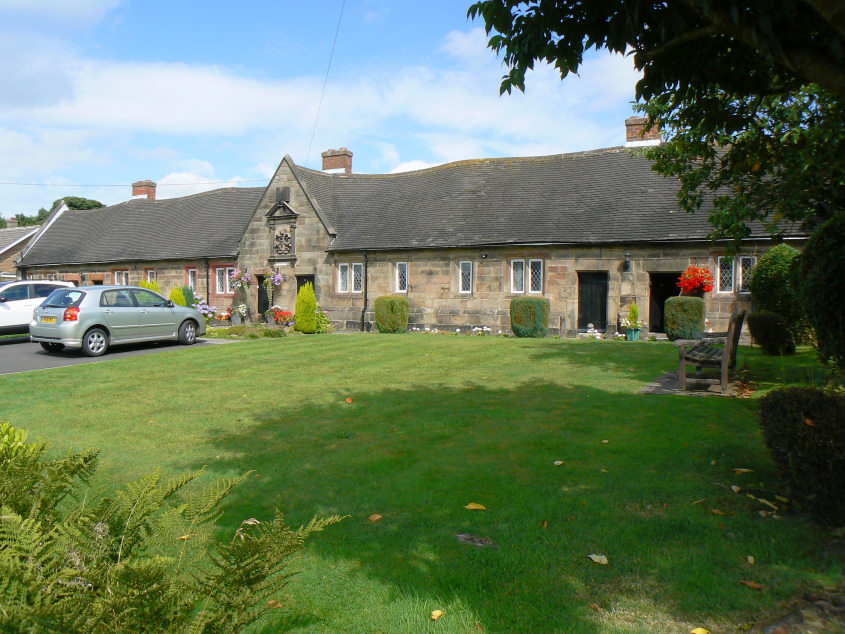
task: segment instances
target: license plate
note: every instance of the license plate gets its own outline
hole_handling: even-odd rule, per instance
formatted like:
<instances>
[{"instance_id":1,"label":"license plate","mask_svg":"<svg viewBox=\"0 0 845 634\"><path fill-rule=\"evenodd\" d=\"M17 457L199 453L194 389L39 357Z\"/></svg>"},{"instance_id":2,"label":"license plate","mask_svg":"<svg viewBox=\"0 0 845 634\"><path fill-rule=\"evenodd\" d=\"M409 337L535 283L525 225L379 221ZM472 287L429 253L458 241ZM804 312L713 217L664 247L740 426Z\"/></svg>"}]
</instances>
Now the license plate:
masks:
<instances>
[{"instance_id":1,"label":"license plate","mask_svg":"<svg viewBox=\"0 0 845 634\"><path fill-rule=\"evenodd\" d=\"M55 323L56 321L56 317L54 316L44 316L40 319L42 323Z\"/></svg>"}]
</instances>

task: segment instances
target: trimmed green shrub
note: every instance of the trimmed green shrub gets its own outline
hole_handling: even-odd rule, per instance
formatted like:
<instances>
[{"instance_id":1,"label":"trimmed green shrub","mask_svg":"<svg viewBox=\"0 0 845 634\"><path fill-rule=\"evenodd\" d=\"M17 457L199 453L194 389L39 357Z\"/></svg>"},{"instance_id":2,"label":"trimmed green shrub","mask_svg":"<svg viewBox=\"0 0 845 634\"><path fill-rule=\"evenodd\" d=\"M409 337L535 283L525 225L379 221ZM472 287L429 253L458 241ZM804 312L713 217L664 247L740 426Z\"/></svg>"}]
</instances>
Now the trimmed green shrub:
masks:
<instances>
[{"instance_id":1,"label":"trimmed green shrub","mask_svg":"<svg viewBox=\"0 0 845 634\"><path fill-rule=\"evenodd\" d=\"M684 339L690 339L697 333L704 331L705 310L706 304L703 298L684 296L674 296L666 299L664 310L665 331L669 340Z\"/></svg>"},{"instance_id":2,"label":"trimmed green shrub","mask_svg":"<svg viewBox=\"0 0 845 634\"><path fill-rule=\"evenodd\" d=\"M173 304L184 306L188 305L182 289L177 287L172 290L171 291L169 299L175 303Z\"/></svg>"},{"instance_id":3,"label":"trimmed green shrub","mask_svg":"<svg viewBox=\"0 0 845 634\"><path fill-rule=\"evenodd\" d=\"M140 287L148 289L161 295L163 294L160 287L156 281L151 282L143 280L139 283Z\"/></svg>"},{"instance_id":4,"label":"trimmed green shrub","mask_svg":"<svg viewBox=\"0 0 845 634\"><path fill-rule=\"evenodd\" d=\"M343 519L337 516L316 519L296 530L289 528L278 510L273 518L246 518L233 533L229 527L225 536L217 525L232 489L247 482L249 475L193 482L203 471L166 478L160 469L123 487L96 486L111 495L95 494L91 483L96 473L97 451L89 450L53 460L42 442L29 442L25 431L0 422L0 580L0 632L241 632L290 601L283 590L296 571L291 562L309 536Z\"/></svg>"},{"instance_id":5,"label":"trimmed green shrub","mask_svg":"<svg viewBox=\"0 0 845 634\"><path fill-rule=\"evenodd\" d=\"M517 337L532 337L541 338L547 335L549 322L550 302L548 298L532 297L520 297L511 299L510 308L511 329Z\"/></svg>"},{"instance_id":6,"label":"trimmed green shrub","mask_svg":"<svg viewBox=\"0 0 845 634\"><path fill-rule=\"evenodd\" d=\"M376 298L374 305L376 325L380 333L401 333L406 332L408 328L410 307L408 297L399 295L390 295Z\"/></svg>"},{"instance_id":7,"label":"trimmed green shrub","mask_svg":"<svg viewBox=\"0 0 845 634\"><path fill-rule=\"evenodd\" d=\"M819 353L823 360L832 359L841 370L845 370L845 312L842 307L845 294L845 275L843 271L845 248L845 213L841 213L826 222L811 236L794 269L797 289L806 315L814 331Z\"/></svg>"},{"instance_id":8,"label":"trimmed green shrub","mask_svg":"<svg viewBox=\"0 0 845 634\"><path fill-rule=\"evenodd\" d=\"M753 339L763 350L767 354L775 356L786 355L791 355L795 353L795 345L791 334L783 317L773 312L763 311L765 312L753 313L748 316L748 326Z\"/></svg>"},{"instance_id":9,"label":"trimmed green shrub","mask_svg":"<svg viewBox=\"0 0 845 634\"><path fill-rule=\"evenodd\" d=\"M315 334L324 334L334 332L334 327L329 319L326 311L318 304L315 310L315 321L316 325Z\"/></svg>"},{"instance_id":10,"label":"trimmed green shrub","mask_svg":"<svg viewBox=\"0 0 845 634\"><path fill-rule=\"evenodd\" d=\"M778 471L786 481L790 498L802 509L838 526L845 523L845 443L845 394L814 388L792 387L773 391L760 400L760 425L766 445Z\"/></svg>"},{"instance_id":11,"label":"trimmed green shrub","mask_svg":"<svg viewBox=\"0 0 845 634\"><path fill-rule=\"evenodd\" d=\"M307 281L298 291L295 307L295 319L294 330L308 334L312 334L316 332L317 324L315 311L317 306L316 301L316 297L311 283Z\"/></svg>"},{"instance_id":12,"label":"trimmed green shrub","mask_svg":"<svg viewBox=\"0 0 845 634\"><path fill-rule=\"evenodd\" d=\"M758 261L753 270L750 289L755 308L761 312L766 311L781 315L795 342L804 343L811 340L810 327L805 315L791 271L797 263L796 259L801 253L790 245L780 244L767 251Z\"/></svg>"}]
</instances>

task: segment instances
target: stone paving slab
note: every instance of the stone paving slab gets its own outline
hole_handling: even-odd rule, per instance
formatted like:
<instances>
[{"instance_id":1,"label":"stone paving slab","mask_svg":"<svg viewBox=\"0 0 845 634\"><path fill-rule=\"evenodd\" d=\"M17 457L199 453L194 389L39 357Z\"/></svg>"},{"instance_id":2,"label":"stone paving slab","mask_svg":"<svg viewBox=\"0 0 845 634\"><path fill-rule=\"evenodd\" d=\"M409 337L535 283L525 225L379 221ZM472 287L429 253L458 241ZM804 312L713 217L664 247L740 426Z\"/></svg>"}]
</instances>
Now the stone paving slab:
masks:
<instances>
[{"instance_id":1,"label":"stone paving slab","mask_svg":"<svg viewBox=\"0 0 845 634\"><path fill-rule=\"evenodd\" d=\"M737 392L734 384L729 384L727 392L722 393L720 385L702 384L689 384L686 391L681 391L678 386L679 380L677 372L667 372L656 379L640 390L638 394L659 394L664 395L669 394L693 396L736 396Z\"/></svg>"}]
</instances>

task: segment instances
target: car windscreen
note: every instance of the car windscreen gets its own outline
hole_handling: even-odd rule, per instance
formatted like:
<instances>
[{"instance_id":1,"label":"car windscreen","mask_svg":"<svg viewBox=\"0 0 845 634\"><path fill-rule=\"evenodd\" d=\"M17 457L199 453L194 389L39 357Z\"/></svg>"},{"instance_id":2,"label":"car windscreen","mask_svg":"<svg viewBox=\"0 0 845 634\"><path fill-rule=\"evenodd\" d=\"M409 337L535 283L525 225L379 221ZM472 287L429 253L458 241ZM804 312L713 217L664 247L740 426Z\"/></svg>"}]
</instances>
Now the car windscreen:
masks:
<instances>
[{"instance_id":1,"label":"car windscreen","mask_svg":"<svg viewBox=\"0 0 845 634\"><path fill-rule=\"evenodd\" d=\"M0 288L12 283L13 281L17 281L15 280L9 280L7 281L0 281Z\"/></svg>"},{"instance_id":2,"label":"car windscreen","mask_svg":"<svg viewBox=\"0 0 845 634\"><path fill-rule=\"evenodd\" d=\"M80 290L70 288L54 290L40 306L47 307L66 308L78 305L86 293Z\"/></svg>"}]
</instances>

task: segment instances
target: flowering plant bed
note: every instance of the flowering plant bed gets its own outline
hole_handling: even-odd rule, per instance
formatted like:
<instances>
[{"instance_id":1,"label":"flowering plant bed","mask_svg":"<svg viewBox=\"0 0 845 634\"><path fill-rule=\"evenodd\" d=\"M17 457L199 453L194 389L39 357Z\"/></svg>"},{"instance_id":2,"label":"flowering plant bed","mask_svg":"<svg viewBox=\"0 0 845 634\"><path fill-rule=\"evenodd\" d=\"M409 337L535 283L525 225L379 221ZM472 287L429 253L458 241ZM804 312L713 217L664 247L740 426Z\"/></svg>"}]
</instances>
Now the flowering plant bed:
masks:
<instances>
[{"instance_id":1,"label":"flowering plant bed","mask_svg":"<svg viewBox=\"0 0 845 634\"><path fill-rule=\"evenodd\" d=\"M689 266L680 277L677 286L686 294L690 294L698 292L710 292L713 290L714 282L712 273L708 269L701 267Z\"/></svg>"}]
</instances>

